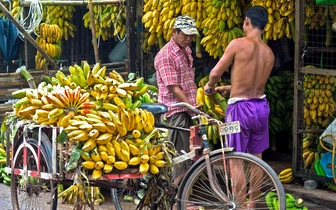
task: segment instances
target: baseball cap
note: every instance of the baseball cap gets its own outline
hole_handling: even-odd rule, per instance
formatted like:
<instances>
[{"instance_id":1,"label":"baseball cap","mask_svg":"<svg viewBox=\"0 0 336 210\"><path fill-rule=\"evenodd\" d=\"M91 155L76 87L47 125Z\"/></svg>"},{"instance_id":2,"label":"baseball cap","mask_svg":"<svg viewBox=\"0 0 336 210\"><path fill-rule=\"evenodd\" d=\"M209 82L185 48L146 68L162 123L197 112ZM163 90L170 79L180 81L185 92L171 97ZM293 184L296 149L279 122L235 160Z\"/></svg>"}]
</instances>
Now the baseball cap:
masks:
<instances>
[{"instance_id":1,"label":"baseball cap","mask_svg":"<svg viewBox=\"0 0 336 210\"><path fill-rule=\"evenodd\" d=\"M175 18L174 28L178 28L181 29L182 32L188 35L191 35L196 34L194 35L200 36L198 31L196 27L196 23L194 19L188 16L179 16Z\"/></svg>"}]
</instances>

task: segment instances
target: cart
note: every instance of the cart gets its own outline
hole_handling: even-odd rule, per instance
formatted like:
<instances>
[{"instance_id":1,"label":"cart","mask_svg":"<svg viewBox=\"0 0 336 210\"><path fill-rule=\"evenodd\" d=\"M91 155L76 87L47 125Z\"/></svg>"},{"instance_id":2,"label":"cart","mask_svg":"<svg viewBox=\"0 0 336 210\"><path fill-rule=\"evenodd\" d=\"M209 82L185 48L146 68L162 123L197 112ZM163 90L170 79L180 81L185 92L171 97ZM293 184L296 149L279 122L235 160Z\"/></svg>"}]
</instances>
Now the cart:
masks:
<instances>
[{"instance_id":1,"label":"cart","mask_svg":"<svg viewBox=\"0 0 336 210\"><path fill-rule=\"evenodd\" d=\"M7 152L12 151L11 157L8 157L5 171L11 175L11 198L14 210L23 209L49 209L56 210L58 203L58 185L74 185L78 191L78 196L85 196L85 192L81 186L80 182L83 181L78 179L78 173L84 173L75 170L67 171L65 166L72 158L68 140L64 143L58 143L58 137L64 128L60 127L54 127L39 125L23 124L19 126L15 136L10 143L9 138L9 132L7 132L7 148ZM140 182L133 181L143 177L139 172L138 168L129 168L122 171L116 169L112 169L111 173L105 174L99 179L93 180L91 174L86 174L86 184L90 186L95 186L109 188L127 189L134 192L138 191ZM133 180L129 183L121 182L115 180ZM82 209L83 204L78 203L76 209ZM93 209L93 203L88 201L89 206Z\"/></svg>"}]
</instances>

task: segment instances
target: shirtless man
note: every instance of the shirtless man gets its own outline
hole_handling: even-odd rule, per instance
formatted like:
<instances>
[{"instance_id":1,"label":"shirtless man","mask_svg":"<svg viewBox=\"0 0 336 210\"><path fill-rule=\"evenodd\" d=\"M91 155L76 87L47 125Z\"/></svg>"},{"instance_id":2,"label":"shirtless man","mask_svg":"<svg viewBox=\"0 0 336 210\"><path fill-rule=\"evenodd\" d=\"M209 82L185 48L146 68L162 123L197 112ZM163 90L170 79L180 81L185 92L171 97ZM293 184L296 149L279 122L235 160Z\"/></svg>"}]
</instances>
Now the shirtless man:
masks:
<instances>
[{"instance_id":1,"label":"shirtless man","mask_svg":"<svg viewBox=\"0 0 336 210\"><path fill-rule=\"evenodd\" d=\"M226 115L226 122L239 121L241 126L241 133L229 135L229 146L234 147L237 151L250 153L262 159L262 152L269 147L269 143L268 124L270 109L264 92L265 86L274 64L274 55L272 51L261 39L264 28L267 23L267 10L259 6L253 6L246 12L243 27L245 37L232 40L229 44L220 60L210 73L208 84L204 88L206 94L210 95L218 91L223 95L230 93ZM214 86L221 77L224 72L232 64L231 79L231 85L218 87ZM251 189L250 190L248 209L256 208L253 202L257 197L261 190L255 189L252 194ZM236 180L240 184L236 186L235 192L246 193L245 184L246 180ZM256 187L258 178L262 177L262 173L258 168L253 168L256 179L251 179L251 185ZM233 173L241 173L242 168L239 162L231 163ZM238 176L231 175L233 178Z\"/></svg>"}]
</instances>

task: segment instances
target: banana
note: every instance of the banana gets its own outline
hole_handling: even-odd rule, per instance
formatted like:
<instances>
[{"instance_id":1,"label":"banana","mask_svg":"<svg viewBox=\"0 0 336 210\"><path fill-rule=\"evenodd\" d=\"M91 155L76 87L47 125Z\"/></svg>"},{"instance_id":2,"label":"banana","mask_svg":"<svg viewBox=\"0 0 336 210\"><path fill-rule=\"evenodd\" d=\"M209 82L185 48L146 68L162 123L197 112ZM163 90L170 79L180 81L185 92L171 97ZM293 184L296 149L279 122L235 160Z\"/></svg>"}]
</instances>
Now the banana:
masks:
<instances>
[{"instance_id":1,"label":"banana","mask_svg":"<svg viewBox=\"0 0 336 210\"><path fill-rule=\"evenodd\" d=\"M96 139L90 139L86 141L83 146L82 149L84 152L88 152L92 150L96 147L97 143L95 140Z\"/></svg>"},{"instance_id":2,"label":"banana","mask_svg":"<svg viewBox=\"0 0 336 210\"><path fill-rule=\"evenodd\" d=\"M114 167L119 170L123 170L127 168L128 166L128 164L126 162L122 161L118 161L114 162Z\"/></svg>"}]
</instances>

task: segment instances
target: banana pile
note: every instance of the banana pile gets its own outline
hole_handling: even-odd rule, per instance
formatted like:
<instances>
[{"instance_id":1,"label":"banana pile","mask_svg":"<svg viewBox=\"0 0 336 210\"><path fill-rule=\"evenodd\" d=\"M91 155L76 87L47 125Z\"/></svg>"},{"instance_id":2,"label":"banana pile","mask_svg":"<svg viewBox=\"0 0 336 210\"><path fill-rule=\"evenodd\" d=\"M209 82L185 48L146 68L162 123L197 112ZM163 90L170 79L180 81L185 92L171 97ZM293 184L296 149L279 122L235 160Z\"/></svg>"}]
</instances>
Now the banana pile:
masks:
<instances>
[{"instance_id":1,"label":"banana pile","mask_svg":"<svg viewBox=\"0 0 336 210\"><path fill-rule=\"evenodd\" d=\"M284 71L282 75L284 82L284 89L285 91L283 97L283 102L285 102L286 108L287 109L285 113L283 113L282 121L284 122L283 125L283 129L286 131L292 131L293 123L293 119L294 101L293 97L294 93L294 72L290 71Z\"/></svg>"},{"instance_id":2,"label":"banana pile","mask_svg":"<svg viewBox=\"0 0 336 210\"><path fill-rule=\"evenodd\" d=\"M61 54L61 50L60 41L62 37L59 26L55 24L53 24L41 23L38 28L35 29L36 33L40 35L36 37L36 41L43 50L53 59L57 59L59 58ZM35 61L36 69L42 69L44 65L49 63L45 59L39 51L35 56Z\"/></svg>"},{"instance_id":3,"label":"banana pile","mask_svg":"<svg viewBox=\"0 0 336 210\"><path fill-rule=\"evenodd\" d=\"M335 108L336 106L335 101L333 97L333 93L335 90L336 79L334 76L324 75L320 75L304 74L303 91L303 98L304 96L303 102L304 106L303 111L304 122L306 126L311 127L311 126L318 127L324 130L328 124L329 125L331 121L335 112Z\"/></svg>"},{"instance_id":4,"label":"banana pile","mask_svg":"<svg viewBox=\"0 0 336 210\"><path fill-rule=\"evenodd\" d=\"M301 198L295 199L292 194L287 193L285 194L286 198L286 210L307 210L309 209L305 206L304 205L304 200ZM276 193L271 191L266 194L266 201L267 205L270 210L278 210L279 208L279 201Z\"/></svg>"},{"instance_id":5,"label":"banana pile","mask_svg":"<svg viewBox=\"0 0 336 210\"><path fill-rule=\"evenodd\" d=\"M278 176L281 182L281 183L286 184L291 183L295 178L292 173L292 168L287 168L283 170L279 173L279 175Z\"/></svg>"},{"instance_id":6,"label":"banana pile","mask_svg":"<svg viewBox=\"0 0 336 210\"><path fill-rule=\"evenodd\" d=\"M124 3L119 4L103 5L93 5L94 17L95 20L94 25L97 39L99 36L105 41L112 37L117 37L121 40L125 39L127 29L126 24L126 7ZM91 29L90 12L88 11L83 17L84 27Z\"/></svg>"},{"instance_id":7,"label":"banana pile","mask_svg":"<svg viewBox=\"0 0 336 210\"><path fill-rule=\"evenodd\" d=\"M315 166L314 162L319 159L319 153L315 150L317 150L316 145L315 143L317 138L316 135L310 134L305 134L302 141L302 153L303 167L306 172L309 172L311 168ZM313 148L314 147L316 148Z\"/></svg>"},{"instance_id":8,"label":"banana pile","mask_svg":"<svg viewBox=\"0 0 336 210\"><path fill-rule=\"evenodd\" d=\"M283 130L284 128L284 122L282 119L287 110L287 107L285 102L282 97L282 95L284 91L285 84L284 83L284 78L281 76L276 75L274 76L270 76L266 84L265 91L266 96L269 103L270 109L269 125L270 141L273 151L276 145L276 137L278 136L279 132Z\"/></svg>"},{"instance_id":9,"label":"banana pile","mask_svg":"<svg viewBox=\"0 0 336 210\"><path fill-rule=\"evenodd\" d=\"M295 15L295 0L283 0L279 1L275 0L252 0L251 5L257 5L262 6L266 8L268 12L268 22L265 28L264 40L274 40L281 39L285 34L288 39L294 38L295 28L295 21L294 23Z\"/></svg>"},{"instance_id":10,"label":"banana pile","mask_svg":"<svg viewBox=\"0 0 336 210\"><path fill-rule=\"evenodd\" d=\"M48 6L44 9L46 10L44 15L45 23L58 25L60 32L61 36L66 40L68 40L71 36L73 39L75 31L77 30L75 25L73 23L73 18L75 10L75 6L63 6L57 5L59 6Z\"/></svg>"},{"instance_id":11,"label":"banana pile","mask_svg":"<svg viewBox=\"0 0 336 210\"><path fill-rule=\"evenodd\" d=\"M62 190L58 189L58 198L62 198L62 203L75 204L76 200L76 197L80 195L83 196L83 192L84 192L88 195L84 196L84 198L79 198L85 200L86 196L88 200L87 204L93 202L94 205L99 205L106 200L104 196L101 192L99 187L90 187L86 186L85 185L84 190L81 185L77 184L74 184L67 188L68 189Z\"/></svg>"},{"instance_id":12,"label":"banana pile","mask_svg":"<svg viewBox=\"0 0 336 210\"><path fill-rule=\"evenodd\" d=\"M81 155L85 161L82 165L87 169L93 170L92 177L97 180L105 173L110 173L112 169L123 170L129 167L139 167L139 172L157 174L160 168L165 166L165 149L149 140L160 137L159 131L154 128L155 119L151 112L139 108L142 102L138 98L145 95L149 85L143 82L143 78L139 78L132 82L125 82L121 75L113 69L107 76L105 66L101 67L98 62L91 68L87 62L83 62L82 66L75 65L68 68L71 75L65 75L62 71L58 71L51 79L51 83L41 82L36 89L26 89L15 91L12 95L20 99L13 105L15 114L21 118L26 119L39 124L63 127L70 143L75 143L87 156ZM98 98L97 94L105 96Z\"/></svg>"},{"instance_id":13,"label":"banana pile","mask_svg":"<svg viewBox=\"0 0 336 210\"><path fill-rule=\"evenodd\" d=\"M242 22L242 13L240 7L240 3L236 0L231 1L211 0L204 0L204 9L206 12L206 19L205 17L201 24L201 29L204 35L200 43L202 45L205 47L205 51L209 53L209 55L215 58L220 57L224 54L223 53L227 46L233 39L242 37L244 35L243 31L239 28ZM192 11L197 10L195 7Z\"/></svg>"}]
</instances>

